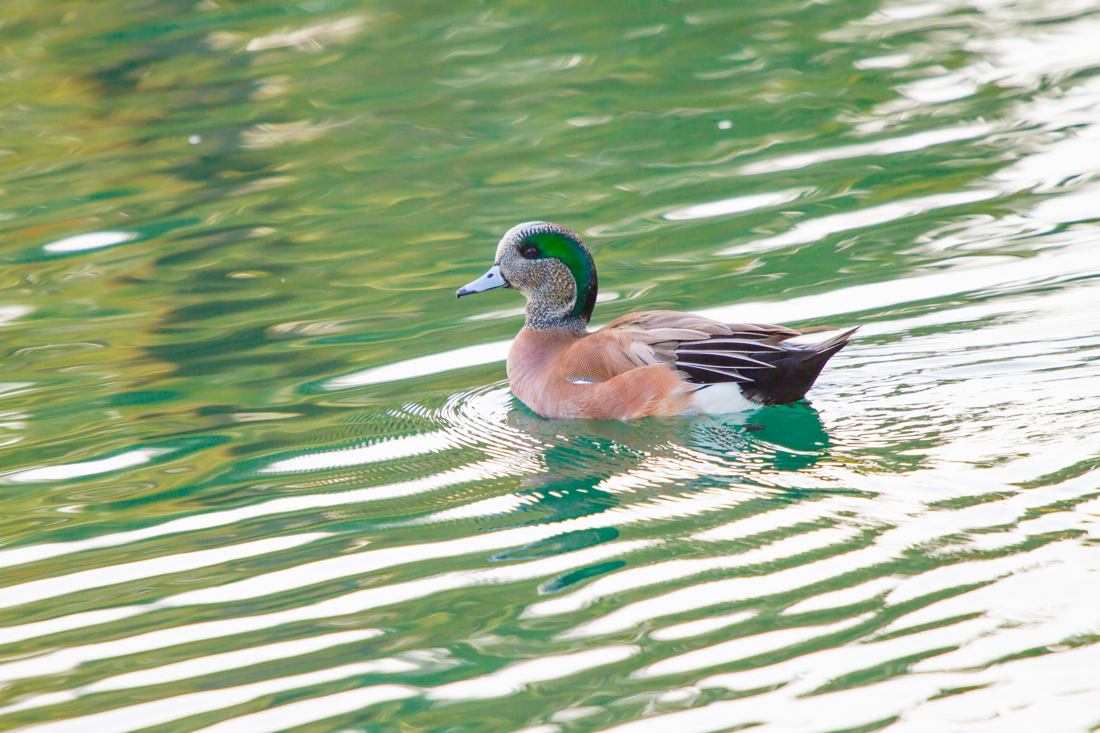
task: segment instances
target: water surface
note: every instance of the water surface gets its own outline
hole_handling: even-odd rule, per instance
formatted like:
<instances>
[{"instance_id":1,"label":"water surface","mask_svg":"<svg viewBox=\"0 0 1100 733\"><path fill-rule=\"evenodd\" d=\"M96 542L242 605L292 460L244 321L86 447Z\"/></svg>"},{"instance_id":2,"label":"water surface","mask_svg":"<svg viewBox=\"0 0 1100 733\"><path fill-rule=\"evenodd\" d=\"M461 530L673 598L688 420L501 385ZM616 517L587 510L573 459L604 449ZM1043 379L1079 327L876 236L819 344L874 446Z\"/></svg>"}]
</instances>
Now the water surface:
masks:
<instances>
[{"instance_id":1,"label":"water surface","mask_svg":"<svg viewBox=\"0 0 1100 733\"><path fill-rule=\"evenodd\" d=\"M0 730L344 733L348 731L594 732L1087 731L1100 728L1100 548L1100 6L1090 2L512 4L350 2L39 2L5 5L0 85L0 332ZM607 423L542 420L509 396L502 360L523 319L517 294L499 291L454 302L454 289L485 271L501 233L531 218L564 223L590 242L600 270L599 324L634 310L674 307L733 321L862 327L803 403L738 415Z\"/></svg>"}]
</instances>

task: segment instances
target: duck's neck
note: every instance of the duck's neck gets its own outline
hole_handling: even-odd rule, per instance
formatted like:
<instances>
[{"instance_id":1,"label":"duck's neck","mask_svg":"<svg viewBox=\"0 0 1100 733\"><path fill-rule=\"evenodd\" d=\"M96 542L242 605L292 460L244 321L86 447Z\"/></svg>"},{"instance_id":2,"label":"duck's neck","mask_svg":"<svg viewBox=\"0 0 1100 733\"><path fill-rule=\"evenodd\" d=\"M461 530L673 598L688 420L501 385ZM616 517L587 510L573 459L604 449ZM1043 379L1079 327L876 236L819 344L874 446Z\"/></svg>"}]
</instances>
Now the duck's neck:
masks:
<instances>
[{"instance_id":1,"label":"duck's neck","mask_svg":"<svg viewBox=\"0 0 1100 733\"><path fill-rule=\"evenodd\" d=\"M580 317L573 315L571 306L557 308L544 303L529 301L526 308L526 320L523 328L534 330L548 330L563 331L578 336L588 335L587 322Z\"/></svg>"}]
</instances>

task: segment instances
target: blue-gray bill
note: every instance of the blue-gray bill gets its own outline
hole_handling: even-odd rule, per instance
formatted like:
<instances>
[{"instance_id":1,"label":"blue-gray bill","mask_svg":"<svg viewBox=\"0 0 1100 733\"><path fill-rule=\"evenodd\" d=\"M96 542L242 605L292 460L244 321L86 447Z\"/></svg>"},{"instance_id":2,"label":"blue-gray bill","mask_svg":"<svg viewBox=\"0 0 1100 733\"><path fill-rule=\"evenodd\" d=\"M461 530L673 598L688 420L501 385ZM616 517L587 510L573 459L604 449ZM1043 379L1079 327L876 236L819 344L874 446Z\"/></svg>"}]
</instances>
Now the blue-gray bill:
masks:
<instances>
[{"instance_id":1,"label":"blue-gray bill","mask_svg":"<svg viewBox=\"0 0 1100 733\"><path fill-rule=\"evenodd\" d=\"M456 297L460 297L471 294L478 293L497 288L509 287L509 284L501 273L498 265L494 265L481 277L476 280L471 282L459 289L456 293Z\"/></svg>"}]
</instances>

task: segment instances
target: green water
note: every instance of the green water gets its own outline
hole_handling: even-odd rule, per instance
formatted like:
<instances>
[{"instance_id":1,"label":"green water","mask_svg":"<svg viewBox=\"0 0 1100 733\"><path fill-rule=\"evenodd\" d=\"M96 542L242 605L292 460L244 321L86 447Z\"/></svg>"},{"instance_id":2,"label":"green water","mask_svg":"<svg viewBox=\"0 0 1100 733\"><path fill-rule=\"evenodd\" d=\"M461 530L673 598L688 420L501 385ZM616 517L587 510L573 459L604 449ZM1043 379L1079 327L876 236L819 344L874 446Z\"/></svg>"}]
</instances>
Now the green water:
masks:
<instances>
[{"instance_id":1,"label":"green water","mask_svg":"<svg viewBox=\"0 0 1100 733\"><path fill-rule=\"evenodd\" d=\"M699 733L747 728L778 733L1084 731L1100 729L1100 4L1092 3L558 3L29 0L0 6L0 729L46 731L353 732ZM561 222L586 238L599 266L598 324L635 310L672 307L735 321L863 327L802 403L742 415L604 423L541 420L509 396L501 359L522 321L520 296L504 290L455 301L454 290L485 271L503 231L532 218Z\"/></svg>"}]
</instances>

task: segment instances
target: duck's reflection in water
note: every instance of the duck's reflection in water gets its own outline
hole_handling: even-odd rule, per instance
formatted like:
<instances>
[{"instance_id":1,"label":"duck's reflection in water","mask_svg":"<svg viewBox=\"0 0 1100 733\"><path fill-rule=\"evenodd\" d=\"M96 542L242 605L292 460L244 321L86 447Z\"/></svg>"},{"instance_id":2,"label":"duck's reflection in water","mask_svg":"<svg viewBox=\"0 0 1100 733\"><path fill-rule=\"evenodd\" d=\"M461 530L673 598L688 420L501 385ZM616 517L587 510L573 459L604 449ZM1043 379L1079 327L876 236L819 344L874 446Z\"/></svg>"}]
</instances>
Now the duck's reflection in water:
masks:
<instances>
[{"instance_id":1,"label":"duck's reflection in water","mask_svg":"<svg viewBox=\"0 0 1100 733\"><path fill-rule=\"evenodd\" d=\"M522 489L535 497L542 520L559 521L598 513L646 498L684 496L718 486L759 487L762 493L774 498L777 488L799 494L800 480L785 481L783 475L806 471L830 456L833 446L817 410L805 402L739 414L685 418L650 418L632 421L545 420L515 402L505 421L515 432L530 435L531 443L541 445L539 458L545 470L521 479Z\"/></svg>"}]
</instances>

